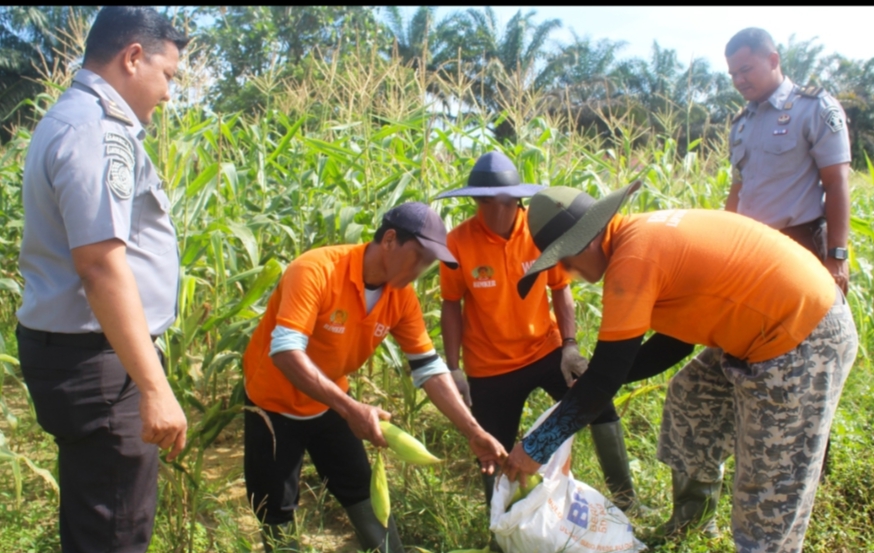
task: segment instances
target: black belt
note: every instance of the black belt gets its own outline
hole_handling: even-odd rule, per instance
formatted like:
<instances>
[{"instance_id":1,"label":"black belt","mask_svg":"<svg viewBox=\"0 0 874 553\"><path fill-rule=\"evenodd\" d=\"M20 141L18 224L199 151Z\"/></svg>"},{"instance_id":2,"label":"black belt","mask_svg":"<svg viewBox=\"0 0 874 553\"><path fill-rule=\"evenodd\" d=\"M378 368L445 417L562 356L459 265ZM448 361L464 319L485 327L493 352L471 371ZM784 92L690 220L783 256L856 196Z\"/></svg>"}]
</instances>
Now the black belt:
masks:
<instances>
[{"instance_id":1,"label":"black belt","mask_svg":"<svg viewBox=\"0 0 874 553\"><path fill-rule=\"evenodd\" d=\"M34 330L19 324L17 327L16 332L19 337L38 341L46 345L52 345L91 350L102 350L113 349L109 341L103 333L57 333ZM158 337L153 335L150 339L154 342Z\"/></svg>"}]
</instances>

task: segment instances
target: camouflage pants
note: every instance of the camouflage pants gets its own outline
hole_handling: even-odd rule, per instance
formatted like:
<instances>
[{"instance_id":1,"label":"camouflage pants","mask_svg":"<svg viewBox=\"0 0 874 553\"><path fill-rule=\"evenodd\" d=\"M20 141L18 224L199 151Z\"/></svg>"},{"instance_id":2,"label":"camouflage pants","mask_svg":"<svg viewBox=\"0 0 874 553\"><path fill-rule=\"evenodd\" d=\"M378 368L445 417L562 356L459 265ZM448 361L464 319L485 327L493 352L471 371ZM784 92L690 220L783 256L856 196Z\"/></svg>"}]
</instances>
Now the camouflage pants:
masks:
<instances>
[{"instance_id":1,"label":"camouflage pants","mask_svg":"<svg viewBox=\"0 0 874 553\"><path fill-rule=\"evenodd\" d=\"M838 299L813 332L791 352L763 362L747 363L716 349L708 348L685 366L671 381L665 403L658 453L659 460L695 480L712 483L721 480L725 458L734 453L736 467L732 502L732 530L737 551L745 553L773 552L785 553L800 552L811 513L830 427L844 383L856 357L858 338L849 307L838 291Z\"/></svg>"}]
</instances>

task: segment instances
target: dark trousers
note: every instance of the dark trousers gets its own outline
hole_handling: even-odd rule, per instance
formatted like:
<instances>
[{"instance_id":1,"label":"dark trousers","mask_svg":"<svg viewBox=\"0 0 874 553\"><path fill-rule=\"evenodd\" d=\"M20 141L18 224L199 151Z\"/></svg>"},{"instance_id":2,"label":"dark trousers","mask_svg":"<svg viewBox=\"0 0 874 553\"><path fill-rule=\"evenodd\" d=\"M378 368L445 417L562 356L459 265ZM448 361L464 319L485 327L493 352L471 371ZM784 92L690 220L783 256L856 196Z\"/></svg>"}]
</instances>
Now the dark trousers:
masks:
<instances>
[{"instance_id":1,"label":"dark trousers","mask_svg":"<svg viewBox=\"0 0 874 553\"><path fill-rule=\"evenodd\" d=\"M517 370L492 377L468 377L472 403L472 414L482 428L493 436L510 452L516 440L525 403L531 392L538 388L542 388L556 401L560 401L569 389L561 371L561 348L558 348L543 358ZM591 423L594 425L617 421L619 417L612 403Z\"/></svg>"},{"instance_id":2,"label":"dark trousers","mask_svg":"<svg viewBox=\"0 0 874 553\"><path fill-rule=\"evenodd\" d=\"M34 404L39 424L54 437L59 449L60 534L62 553L141 553L146 551L152 534L157 502L158 451L156 445L144 443L141 438L142 424L139 413L140 392L128 376L114 351L110 349L87 349L49 344L18 334L21 369Z\"/></svg>"},{"instance_id":3,"label":"dark trousers","mask_svg":"<svg viewBox=\"0 0 874 553\"><path fill-rule=\"evenodd\" d=\"M245 410L244 469L248 499L258 519L264 524L282 524L293 520L293 514L298 505L300 494L300 475L305 451L308 452L320 477L345 509L369 498L371 470L362 441L355 437L345 420L333 409L316 418L307 420L295 420L273 412L262 410L270 420L273 432L259 413ZM247 397L247 406L255 406Z\"/></svg>"}]
</instances>

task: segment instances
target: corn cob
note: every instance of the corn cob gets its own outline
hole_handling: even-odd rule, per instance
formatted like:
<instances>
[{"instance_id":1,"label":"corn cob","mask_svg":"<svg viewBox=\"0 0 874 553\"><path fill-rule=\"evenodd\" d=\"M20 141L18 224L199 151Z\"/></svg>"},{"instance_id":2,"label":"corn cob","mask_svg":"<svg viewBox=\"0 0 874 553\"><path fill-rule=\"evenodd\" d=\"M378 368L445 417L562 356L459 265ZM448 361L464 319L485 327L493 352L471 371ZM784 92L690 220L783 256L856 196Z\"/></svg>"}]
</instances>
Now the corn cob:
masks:
<instances>
[{"instance_id":1,"label":"corn cob","mask_svg":"<svg viewBox=\"0 0 874 553\"><path fill-rule=\"evenodd\" d=\"M519 486L516 490L511 498L511 501L508 508L518 501L526 497L533 489L535 487L542 482L543 478L538 472L528 477L527 482L527 487Z\"/></svg>"},{"instance_id":2,"label":"corn cob","mask_svg":"<svg viewBox=\"0 0 874 553\"><path fill-rule=\"evenodd\" d=\"M387 421L380 421L379 423L385 438L392 452L402 459L403 461L419 465L428 465L440 462L442 461L430 453L424 445L412 436Z\"/></svg>"},{"instance_id":3,"label":"corn cob","mask_svg":"<svg viewBox=\"0 0 874 553\"><path fill-rule=\"evenodd\" d=\"M390 515L390 500L384 461L382 452L377 450L376 459L372 468L372 476L370 486L371 500L374 513L383 526L387 528L388 522Z\"/></svg>"}]
</instances>

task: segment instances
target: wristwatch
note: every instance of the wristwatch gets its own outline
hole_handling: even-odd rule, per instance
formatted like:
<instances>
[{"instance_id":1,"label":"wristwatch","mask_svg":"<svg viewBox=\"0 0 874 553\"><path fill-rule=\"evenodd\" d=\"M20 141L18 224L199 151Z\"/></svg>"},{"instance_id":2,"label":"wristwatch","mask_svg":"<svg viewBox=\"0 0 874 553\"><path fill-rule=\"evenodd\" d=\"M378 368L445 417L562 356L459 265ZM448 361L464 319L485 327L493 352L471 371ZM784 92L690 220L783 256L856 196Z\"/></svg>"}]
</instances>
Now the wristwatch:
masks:
<instances>
[{"instance_id":1,"label":"wristwatch","mask_svg":"<svg viewBox=\"0 0 874 553\"><path fill-rule=\"evenodd\" d=\"M829 249L827 253L828 257L833 258L839 260L846 260L848 257L848 252L847 248L837 247Z\"/></svg>"}]
</instances>

